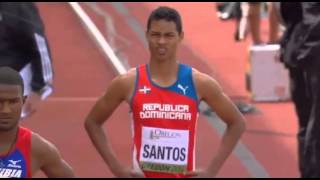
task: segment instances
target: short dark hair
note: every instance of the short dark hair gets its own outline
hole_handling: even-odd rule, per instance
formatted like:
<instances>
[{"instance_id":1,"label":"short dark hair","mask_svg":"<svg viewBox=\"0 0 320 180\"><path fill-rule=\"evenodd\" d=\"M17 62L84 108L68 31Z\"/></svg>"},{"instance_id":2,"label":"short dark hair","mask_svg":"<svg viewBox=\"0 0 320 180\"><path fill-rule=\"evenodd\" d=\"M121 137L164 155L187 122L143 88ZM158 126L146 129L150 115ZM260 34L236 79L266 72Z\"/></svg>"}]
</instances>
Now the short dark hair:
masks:
<instances>
[{"instance_id":1,"label":"short dark hair","mask_svg":"<svg viewBox=\"0 0 320 180\"><path fill-rule=\"evenodd\" d=\"M17 85L21 86L22 92L22 96L24 93L24 85L23 80L20 74L20 73L13 69L9 67L3 66L5 67L0 67L0 84L13 85Z\"/></svg>"},{"instance_id":2,"label":"short dark hair","mask_svg":"<svg viewBox=\"0 0 320 180\"><path fill-rule=\"evenodd\" d=\"M151 13L148 19L147 26L147 31L149 31L150 30L151 22L155 20L157 21L163 19L167 21L172 21L176 24L176 28L179 34L181 34L182 30L182 22L181 17L178 11L172 8L165 6L161 6L159 7L153 11Z\"/></svg>"}]
</instances>

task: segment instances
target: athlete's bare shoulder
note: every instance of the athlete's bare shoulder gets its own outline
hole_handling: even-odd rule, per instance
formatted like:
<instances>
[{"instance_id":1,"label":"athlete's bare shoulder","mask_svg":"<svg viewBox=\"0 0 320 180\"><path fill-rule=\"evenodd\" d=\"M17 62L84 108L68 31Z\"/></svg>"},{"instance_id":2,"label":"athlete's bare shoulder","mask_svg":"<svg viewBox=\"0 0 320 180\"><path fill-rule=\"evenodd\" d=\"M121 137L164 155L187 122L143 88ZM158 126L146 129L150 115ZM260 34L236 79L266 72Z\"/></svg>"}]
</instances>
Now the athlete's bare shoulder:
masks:
<instances>
[{"instance_id":1,"label":"athlete's bare shoulder","mask_svg":"<svg viewBox=\"0 0 320 180\"><path fill-rule=\"evenodd\" d=\"M205 99L208 94L208 90L210 92L209 94L213 95L217 93L222 93L222 90L219 84L214 78L209 75L198 70L194 68L193 67L192 71L194 83L196 87L198 94L200 100L201 100Z\"/></svg>"},{"instance_id":2,"label":"athlete's bare shoulder","mask_svg":"<svg viewBox=\"0 0 320 180\"><path fill-rule=\"evenodd\" d=\"M31 148L32 170L33 174L40 169L45 162L47 160L45 160L51 153L52 149L56 149L53 144L48 141L44 138L38 134L34 132L32 132L31 137Z\"/></svg>"},{"instance_id":3,"label":"athlete's bare shoulder","mask_svg":"<svg viewBox=\"0 0 320 180\"><path fill-rule=\"evenodd\" d=\"M48 141L40 135L38 133L32 132L31 134L32 150L34 150L38 151L39 149L41 150L43 146L47 146L48 143L49 145L49 141Z\"/></svg>"},{"instance_id":4,"label":"athlete's bare shoulder","mask_svg":"<svg viewBox=\"0 0 320 180\"><path fill-rule=\"evenodd\" d=\"M116 89L118 93L121 93L121 97L123 97L123 99L128 99L133 92L136 78L136 68L132 68L123 74L121 74L114 78L109 86L109 90L114 89L115 91Z\"/></svg>"},{"instance_id":5,"label":"athlete's bare shoulder","mask_svg":"<svg viewBox=\"0 0 320 180\"><path fill-rule=\"evenodd\" d=\"M34 132L32 132L31 141L32 146L31 147L33 160L36 162L38 162L38 166L39 165L43 164L40 162L45 159L45 155L46 157L49 151L50 152L52 150L56 151L56 147L50 142L44 138L40 135Z\"/></svg>"},{"instance_id":6,"label":"athlete's bare shoulder","mask_svg":"<svg viewBox=\"0 0 320 180\"><path fill-rule=\"evenodd\" d=\"M131 83L134 82L136 74L136 72L135 68L132 68L125 73L119 75L114 78L111 83L115 83L119 85L126 85L131 82Z\"/></svg>"},{"instance_id":7,"label":"athlete's bare shoulder","mask_svg":"<svg viewBox=\"0 0 320 180\"><path fill-rule=\"evenodd\" d=\"M59 151L54 144L49 141L38 134L33 132L32 131L31 142L31 149L32 175L36 172L41 169L43 173L47 175L47 177L74 177L74 174L72 169L62 158Z\"/></svg>"},{"instance_id":8,"label":"athlete's bare shoulder","mask_svg":"<svg viewBox=\"0 0 320 180\"><path fill-rule=\"evenodd\" d=\"M129 84L127 83L131 84L134 83L136 75L136 69L134 68L129 69L126 73L123 74L118 76L119 79L124 83Z\"/></svg>"},{"instance_id":9,"label":"athlete's bare shoulder","mask_svg":"<svg viewBox=\"0 0 320 180\"><path fill-rule=\"evenodd\" d=\"M217 81L211 76L198 70L194 68L192 68L192 71L194 79L202 83L205 83L209 81L213 81L217 83Z\"/></svg>"}]
</instances>

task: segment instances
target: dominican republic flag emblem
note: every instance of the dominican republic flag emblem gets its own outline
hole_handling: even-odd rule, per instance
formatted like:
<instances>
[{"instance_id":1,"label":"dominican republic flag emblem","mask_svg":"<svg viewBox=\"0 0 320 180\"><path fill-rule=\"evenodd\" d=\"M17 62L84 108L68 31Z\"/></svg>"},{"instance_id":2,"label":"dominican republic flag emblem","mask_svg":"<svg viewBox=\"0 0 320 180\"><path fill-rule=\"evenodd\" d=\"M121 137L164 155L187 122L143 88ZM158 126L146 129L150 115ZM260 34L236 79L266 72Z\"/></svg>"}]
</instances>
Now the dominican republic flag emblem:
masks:
<instances>
[{"instance_id":1,"label":"dominican republic flag emblem","mask_svg":"<svg viewBox=\"0 0 320 180\"><path fill-rule=\"evenodd\" d=\"M138 92L145 94L149 94L151 92L151 88L146 87L148 86L144 86L138 90L140 91Z\"/></svg>"}]
</instances>

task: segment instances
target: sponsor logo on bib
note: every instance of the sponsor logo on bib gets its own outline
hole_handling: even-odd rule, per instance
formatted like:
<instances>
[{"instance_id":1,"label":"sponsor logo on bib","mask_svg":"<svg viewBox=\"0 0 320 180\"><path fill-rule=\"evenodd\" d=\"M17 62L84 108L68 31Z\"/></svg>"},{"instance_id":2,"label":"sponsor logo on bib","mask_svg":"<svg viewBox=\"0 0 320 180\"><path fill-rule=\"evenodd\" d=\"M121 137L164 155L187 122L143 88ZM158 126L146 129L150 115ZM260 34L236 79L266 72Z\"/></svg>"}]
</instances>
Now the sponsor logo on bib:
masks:
<instances>
[{"instance_id":1,"label":"sponsor logo on bib","mask_svg":"<svg viewBox=\"0 0 320 180\"><path fill-rule=\"evenodd\" d=\"M188 154L189 134L189 130L176 130L159 128L143 127L142 130L142 140L140 154L140 164L142 169L146 171L150 171L172 173L182 173L187 171Z\"/></svg>"}]
</instances>

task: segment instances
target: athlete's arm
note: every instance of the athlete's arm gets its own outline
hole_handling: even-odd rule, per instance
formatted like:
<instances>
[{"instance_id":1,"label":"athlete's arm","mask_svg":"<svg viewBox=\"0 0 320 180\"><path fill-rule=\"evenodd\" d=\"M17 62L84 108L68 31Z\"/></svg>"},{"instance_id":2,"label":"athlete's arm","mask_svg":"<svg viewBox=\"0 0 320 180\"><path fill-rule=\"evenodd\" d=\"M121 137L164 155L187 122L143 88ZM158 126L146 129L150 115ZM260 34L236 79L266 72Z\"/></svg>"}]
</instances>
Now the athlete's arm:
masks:
<instances>
[{"instance_id":1,"label":"athlete's arm","mask_svg":"<svg viewBox=\"0 0 320 180\"><path fill-rule=\"evenodd\" d=\"M31 158L32 166L32 171L34 172L38 170L39 169L49 178L69 178L74 177L74 174L72 169L68 164L61 156L57 148L51 143L40 136L40 135L33 133L32 136L32 160Z\"/></svg>"},{"instance_id":2,"label":"athlete's arm","mask_svg":"<svg viewBox=\"0 0 320 180\"><path fill-rule=\"evenodd\" d=\"M218 83L214 79L207 75L194 70L194 78L199 98L207 103L227 125L227 127L222 139L221 143L216 155L213 158L209 166L205 171L203 175L206 176L216 176L219 170L222 166L225 161L231 153L241 136L245 129L245 119L232 102L224 93Z\"/></svg>"},{"instance_id":3,"label":"athlete's arm","mask_svg":"<svg viewBox=\"0 0 320 180\"><path fill-rule=\"evenodd\" d=\"M117 177L129 177L129 170L123 165L119 162L112 150L102 126L108 119L119 105L122 102L129 99L129 95L133 91L135 76L135 71L131 70L126 74L117 76L110 84L105 93L95 104L86 118L85 123L85 128L93 144L97 150L109 167L113 174Z\"/></svg>"}]
</instances>

